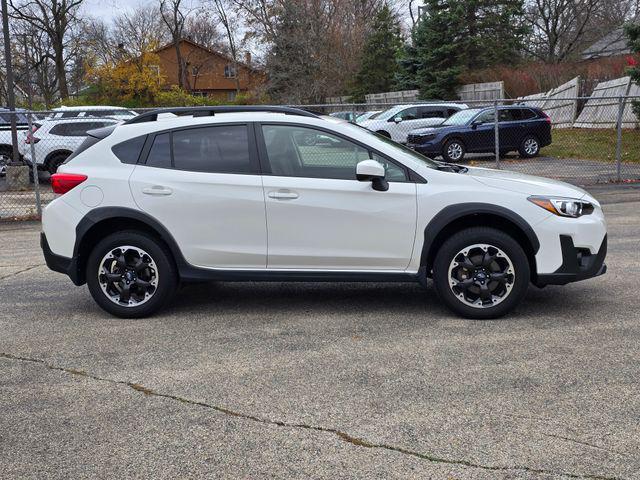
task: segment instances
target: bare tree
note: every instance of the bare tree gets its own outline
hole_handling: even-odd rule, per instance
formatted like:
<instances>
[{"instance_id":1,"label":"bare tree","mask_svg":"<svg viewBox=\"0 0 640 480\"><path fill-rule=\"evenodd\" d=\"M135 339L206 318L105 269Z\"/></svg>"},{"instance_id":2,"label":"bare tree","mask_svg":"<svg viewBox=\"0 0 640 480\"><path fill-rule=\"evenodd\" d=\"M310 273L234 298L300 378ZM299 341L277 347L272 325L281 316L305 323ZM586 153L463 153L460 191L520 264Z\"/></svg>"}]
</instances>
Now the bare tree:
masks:
<instances>
[{"instance_id":1,"label":"bare tree","mask_svg":"<svg viewBox=\"0 0 640 480\"><path fill-rule=\"evenodd\" d=\"M173 43L176 54L176 59L178 71L178 84L180 88L187 88L188 83L186 63L182 55L180 44L181 39L182 41L185 25L186 15L181 8L182 0L160 0L159 4L161 17L169 32Z\"/></svg>"},{"instance_id":2,"label":"bare tree","mask_svg":"<svg viewBox=\"0 0 640 480\"><path fill-rule=\"evenodd\" d=\"M160 11L157 5L147 5L124 12L114 18L113 23L112 36L123 56L124 55L129 59L138 59L145 53L157 49L162 43L167 41L168 37L163 30L164 16L160 15Z\"/></svg>"},{"instance_id":3,"label":"bare tree","mask_svg":"<svg viewBox=\"0 0 640 480\"><path fill-rule=\"evenodd\" d=\"M239 51L238 46L239 42L238 35L238 19L233 17L228 4L227 6L224 0L212 0L213 5L216 16L223 28L225 33L231 59L232 59L235 76L236 92L240 93L240 74L238 66L238 59Z\"/></svg>"},{"instance_id":4,"label":"bare tree","mask_svg":"<svg viewBox=\"0 0 640 480\"><path fill-rule=\"evenodd\" d=\"M28 23L47 35L52 51L60 97L65 100L69 95L67 79L65 51L72 29L77 22L77 11L84 0L9 0L12 8L11 17Z\"/></svg>"}]
</instances>

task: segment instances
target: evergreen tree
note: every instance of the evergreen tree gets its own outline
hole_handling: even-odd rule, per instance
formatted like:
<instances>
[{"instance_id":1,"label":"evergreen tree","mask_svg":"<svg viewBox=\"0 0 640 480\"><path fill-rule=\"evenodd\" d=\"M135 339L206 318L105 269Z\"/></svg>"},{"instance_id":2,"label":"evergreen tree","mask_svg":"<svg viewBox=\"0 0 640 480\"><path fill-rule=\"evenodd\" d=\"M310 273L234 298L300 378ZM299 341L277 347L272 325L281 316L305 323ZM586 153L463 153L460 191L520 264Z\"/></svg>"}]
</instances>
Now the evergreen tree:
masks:
<instances>
[{"instance_id":1,"label":"evergreen tree","mask_svg":"<svg viewBox=\"0 0 640 480\"><path fill-rule=\"evenodd\" d=\"M365 94L386 92L393 89L398 68L397 58L402 46L402 42L399 23L386 3L376 15L364 45L360 69L356 75L352 92L353 101L364 101Z\"/></svg>"},{"instance_id":2,"label":"evergreen tree","mask_svg":"<svg viewBox=\"0 0 640 480\"><path fill-rule=\"evenodd\" d=\"M455 99L460 75L466 71L484 68L503 63L513 63L518 61L527 29L523 21L523 0L425 0L425 10L412 34L413 46L405 50L405 57L401 63L403 70L399 75L400 83L407 85L411 83L410 78L415 70L415 84L419 87L422 98Z\"/></svg>"},{"instance_id":3,"label":"evergreen tree","mask_svg":"<svg viewBox=\"0 0 640 480\"><path fill-rule=\"evenodd\" d=\"M637 54L640 54L640 24L629 23L625 27L625 33L628 39L628 44L631 50ZM640 85L640 62L631 56L629 59L629 65L628 72L631 78L636 84ZM633 109L635 114L640 118L640 101L634 99L633 104Z\"/></svg>"}]
</instances>

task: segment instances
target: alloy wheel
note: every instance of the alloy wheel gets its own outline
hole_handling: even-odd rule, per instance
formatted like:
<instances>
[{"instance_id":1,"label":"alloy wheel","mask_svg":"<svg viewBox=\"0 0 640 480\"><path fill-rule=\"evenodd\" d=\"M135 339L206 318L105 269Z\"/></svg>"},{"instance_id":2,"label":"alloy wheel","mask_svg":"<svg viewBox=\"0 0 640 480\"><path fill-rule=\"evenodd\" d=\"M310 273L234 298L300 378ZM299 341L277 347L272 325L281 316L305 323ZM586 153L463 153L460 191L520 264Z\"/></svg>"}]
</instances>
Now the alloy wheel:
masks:
<instances>
[{"instance_id":1,"label":"alloy wheel","mask_svg":"<svg viewBox=\"0 0 640 480\"><path fill-rule=\"evenodd\" d=\"M512 261L500 248L487 244L474 244L459 251L454 257L450 264L448 272L449 286L456 298L461 302L475 308L487 308L495 306L505 300L510 294L515 282L515 272Z\"/></svg>"},{"instance_id":2,"label":"alloy wheel","mask_svg":"<svg viewBox=\"0 0 640 480\"><path fill-rule=\"evenodd\" d=\"M452 143L448 145L447 150L447 154L450 159L456 161L454 160L458 160L462 157L463 151L462 146L458 143Z\"/></svg>"},{"instance_id":3,"label":"alloy wheel","mask_svg":"<svg viewBox=\"0 0 640 480\"><path fill-rule=\"evenodd\" d=\"M158 269L154 260L148 253L137 247L126 245L111 249L102 259L98 270L98 282L104 294L115 304L127 307L135 307L143 304L149 300L156 292L159 279Z\"/></svg>"},{"instance_id":4,"label":"alloy wheel","mask_svg":"<svg viewBox=\"0 0 640 480\"><path fill-rule=\"evenodd\" d=\"M529 138L525 141L524 145L524 149L528 156L529 155L534 155L537 153L538 149L538 142L533 138Z\"/></svg>"}]
</instances>

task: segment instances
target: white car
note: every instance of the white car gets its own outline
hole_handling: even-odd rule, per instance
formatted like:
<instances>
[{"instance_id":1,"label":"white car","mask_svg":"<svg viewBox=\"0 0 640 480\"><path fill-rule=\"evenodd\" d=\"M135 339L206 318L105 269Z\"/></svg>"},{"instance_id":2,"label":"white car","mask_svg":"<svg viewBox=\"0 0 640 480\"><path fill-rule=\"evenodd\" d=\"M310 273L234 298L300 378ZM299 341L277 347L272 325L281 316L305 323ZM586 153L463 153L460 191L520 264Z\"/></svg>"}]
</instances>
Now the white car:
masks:
<instances>
[{"instance_id":1,"label":"white car","mask_svg":"<svg viewBox=\"0 0 640 480\"><path fill-rule=\"evenodd\" d=\"M134 117L138 114L131 110L126 109L122 107L108 106L74 106L70 107L62 106L53 109L53 114L49 117L54 119L83 117L105 117L116 118L123 121Z\"/></svg>"},{"instance_id":2,"label":"white car","mask_svg":"<svg viewBox=\"0 0 640 480\"><path fill-rule=\"evenodd\" d=\"M361 123L364 121L376 118L378 114L382 113L382 110L374 110L372 111L367 111L357 116L356 121L356 123Z\"/></svg>"},{"instance_id":3,"label":"white car","mask_svg":"<svg viewBox=\"0 0 640 480\"><path fill-rule=\"evenodd\" d=\"M326 281L425 282L431 277L441 300L456 313L473 318L492 318L504 315L519 304L531 282L539 286L569 283L605 273L606 227L600 204L586 192L566 183L508 172L438 163L356 125L328 120L305 111L283 107L237 107L180 108L181 117L158 118L158 112L146 113L124 124L92 133L81 149L52 176L52 188L59 196L43 210L41 245L49 268L66 273L77 286L87 283L94 300L106 311L121 317L141 317L155 312L173 296L179 282L211 280L244 281ZM308 135L315 135L323 140L308 143Z\"/></svg>"},{"instance_id":4,"label":"white car","mask_svg":"<svg viewBox=\"0 0 640 480\"><path fill-rule=\"evenodd\" d=\"M27 132L19 143L20 153L28 164L33 164L32 158L31 143L33 142L34 151L38 170L45 170L52 174L56 172L59 166L78 148L87 137L87 131L114 125L120 121L109 118L87 117L72 117L72 118L38 121L33 124L34 128L31 133Z\"/></svg>"},{"instance_id":5,"label":"white car","mask_svg":"<svg viewBox=\"0 0 640 480\"><path fill-rule=\"evenodd\" d=\"M28 129L28 120L23 111L16 111L16 113L10 113L9 109L0 108L0 176L4 176L6 173L6 165L11 162L13 153L11 126L11 116L15 115L18 140Z\"/></svg>"},{"instance_id":6,"label":"white car","mask_svg":"<svg viewBox=\"0 0 640 480\"><path fill-rule=\"evenodd\" d=\"M397 142L404 144L406 143L408 134L411 130L438 125L447 118L460 110L468 108L467 104L455 103L421 103L423 104L399 105L390 108L376 115L375 118L358 122L362 126L370 130L387 137Z\"/></svg>"}]
</instances>

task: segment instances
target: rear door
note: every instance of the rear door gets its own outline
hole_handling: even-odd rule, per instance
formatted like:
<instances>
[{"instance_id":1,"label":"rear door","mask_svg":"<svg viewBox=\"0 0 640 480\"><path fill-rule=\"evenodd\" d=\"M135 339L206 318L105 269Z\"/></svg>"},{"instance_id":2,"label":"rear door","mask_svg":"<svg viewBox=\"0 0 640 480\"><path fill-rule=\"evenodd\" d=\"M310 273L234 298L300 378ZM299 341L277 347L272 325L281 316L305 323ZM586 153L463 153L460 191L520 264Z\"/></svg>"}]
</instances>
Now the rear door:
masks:
<instances>
[{"instance_id":1,"label":"rear door","mask_svg":"<svg viewBox=\"0 0 640 480\"><path fill-rule=\"evenodd\" d=\"M187 261L195 266L230 269L265 268L267 251L264 197L252 126L245 124L219 124L157 133L148 139L142 156L146 163L137 165L130 179L131 190L138 206L165 226L174 237Z\"/></svg>"}]
</instances>

